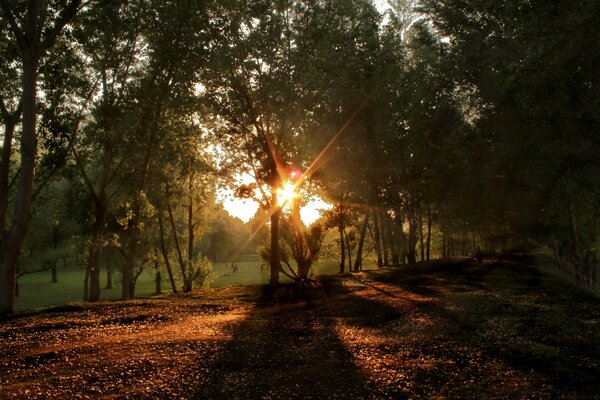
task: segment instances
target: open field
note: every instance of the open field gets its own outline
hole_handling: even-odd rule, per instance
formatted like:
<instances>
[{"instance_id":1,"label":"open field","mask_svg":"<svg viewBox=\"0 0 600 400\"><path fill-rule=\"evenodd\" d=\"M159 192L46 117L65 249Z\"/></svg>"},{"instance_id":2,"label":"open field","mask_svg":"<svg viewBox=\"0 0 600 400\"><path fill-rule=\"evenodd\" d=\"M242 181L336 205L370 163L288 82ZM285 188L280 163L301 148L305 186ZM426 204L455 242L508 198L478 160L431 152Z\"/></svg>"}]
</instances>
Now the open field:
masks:
<instances>
[{"instance_id":1,"label":"open field","mask_svg":"<svg viewBox=\"0 0 600 400\"><path fill-rule=\"evenodd\" d=\"M600 358L600 300L536 268L521 264L532 260L515 258L501 262L489 261L480 267L468 259L453 259L405 268L323 277L320 284L305 289L286 284L275 290L262 286L238 286L197 291L189 295L167 296L137 301L68 306L6 319L0 324L3 351L0 357L0 398L44 399L83 398L173 399L238 398L404 398L505 399L594 398L599 394Z\"/></svg>"},{"instance_id":2,"label":"open field","mask_svg":"<svg viewBox=\"0 0 600 400\"><path fill-rule=\"evenodd\" d=\"M58 283L50 283L50 271L25 275L19 279L20 296L16 298L16 307L18 311L82 301L83 295L83 283L85 272L83 267L72 267L68 268L60 268L58 272ZM233 274L230 263L214 263L209 285L214 288L232 285L245 285L262 284L268 282L268 273L266 269L261 273L260 265L256 262L236 262L239 271ZM136 297L145 297L152 296L155 292L155 274L149 267L138 279L136 286ZM106 276L103 270L101 277L102 287L100 300L118 300L121 296L121 284L118 274L113 275L113 289L105 289ZM316 265L316 273L326 275L337 274L340 269L335 260L324 260ZM163 272L161 285L163 292L169 293L171 290L167 275ZM375 264L369 260L365 260L365 269L375 268ZM282 274L281 281L286 282L291 281Z\"/></svg>"}]
</instances>

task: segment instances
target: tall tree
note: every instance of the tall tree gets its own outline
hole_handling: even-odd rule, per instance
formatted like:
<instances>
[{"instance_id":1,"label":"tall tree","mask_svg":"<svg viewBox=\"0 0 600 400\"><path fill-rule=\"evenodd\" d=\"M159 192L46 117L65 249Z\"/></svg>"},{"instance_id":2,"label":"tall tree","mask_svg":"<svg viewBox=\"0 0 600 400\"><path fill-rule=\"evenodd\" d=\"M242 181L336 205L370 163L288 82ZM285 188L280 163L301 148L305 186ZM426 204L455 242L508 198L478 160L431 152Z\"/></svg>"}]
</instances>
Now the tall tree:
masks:
<instances>
[{"instance_id":1,"label":"tall tree","mask_svg":"<svg viewBox=\"0 0 600 400\"><path fill-rule=\"evenodd\" d=\"M23 241L27 232L30 214L32 193L37 151L36 134L37 108L36 104L39 66L41 60L53 46L66 25L75 17L82 0L71 0L67 2L45 2L41 4L36 0L14 2L7 0L1 0L0 7L2 11L3 21L7 21L13 39L19 47L22 70L22 124L20 142L20 169L18 187L10 224L6 226L4 220L1 231L0 244L0 314L12 313L14 309L15 274L17 262ZM5 202L0 198L0 205Z\"/></svg>"}]
</instances>

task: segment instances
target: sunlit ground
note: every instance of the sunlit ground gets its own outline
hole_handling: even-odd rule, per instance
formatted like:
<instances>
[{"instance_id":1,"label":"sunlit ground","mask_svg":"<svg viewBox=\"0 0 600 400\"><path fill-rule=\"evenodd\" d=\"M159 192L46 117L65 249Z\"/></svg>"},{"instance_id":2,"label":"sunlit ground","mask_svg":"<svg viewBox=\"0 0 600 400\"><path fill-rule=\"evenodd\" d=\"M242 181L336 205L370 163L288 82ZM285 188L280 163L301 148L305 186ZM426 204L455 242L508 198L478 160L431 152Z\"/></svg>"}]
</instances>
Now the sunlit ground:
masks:
<instances>
[{"instance_id":1,"label":"sunlit ground","mask_svg":"<svg viewBox=\"0 0 600 400\"><path fill-rule=\"evenodd\" d=\"M388 270L325 278L321 286L298 289L291 285L272 290L251 286L210 289L184 296L101 305L75 306L3 321L0 328L3 350L0 354L0 398L49 399L98 397L109 398L249 398L393 398L428 399L432 398L489 399L524 398L593 398L597 393L597 378L600 374L600 300L535 269L510 262L501 264L492 260L477 268L474 262L454 260L399 270Z\"/></svg>"}]
</instances>

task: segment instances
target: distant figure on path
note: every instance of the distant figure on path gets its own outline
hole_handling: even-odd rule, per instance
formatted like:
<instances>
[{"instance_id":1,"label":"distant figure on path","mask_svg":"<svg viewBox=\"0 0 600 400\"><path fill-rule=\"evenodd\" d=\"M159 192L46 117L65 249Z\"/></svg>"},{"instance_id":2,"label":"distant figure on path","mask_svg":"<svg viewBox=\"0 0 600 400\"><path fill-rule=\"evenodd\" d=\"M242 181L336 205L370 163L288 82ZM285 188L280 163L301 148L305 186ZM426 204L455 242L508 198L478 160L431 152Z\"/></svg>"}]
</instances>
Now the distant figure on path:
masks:
<instances>
[{"instance_id":1,"label":"distant figure on path","mask_svg":"<svg viewBox=\"0 0 600 400\"><path fill-rule=\"evenodd\" d=\"M477 259L478 263L478 265L481 265L483 261L484 256L482 251L480 247L478 245L477 247L475 257Z\"/></svg>"}]
</instances>

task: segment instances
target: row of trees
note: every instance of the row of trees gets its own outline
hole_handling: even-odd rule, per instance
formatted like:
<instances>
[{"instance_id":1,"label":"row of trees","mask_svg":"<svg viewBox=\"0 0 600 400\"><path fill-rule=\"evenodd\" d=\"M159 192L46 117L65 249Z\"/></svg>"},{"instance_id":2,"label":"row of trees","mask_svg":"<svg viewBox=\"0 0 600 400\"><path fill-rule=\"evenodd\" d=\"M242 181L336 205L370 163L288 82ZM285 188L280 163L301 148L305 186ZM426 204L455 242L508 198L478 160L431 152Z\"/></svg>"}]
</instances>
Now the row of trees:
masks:
<instances>
[{"instance_id":1,"label":"row of trees","mask_svg":"<svg viewBox=\"0 0 600 400\"><path fill-rule=\"evenodd\" d=\"M210 231L210 218L216 183L243 172L252 175L257 183L239 188L239 195L259 197L269 220L270 282L277 284L281 270L303 280L318 254L327 227L338 231L340 268L360 269L366 240L371 243L379 266L472 252L477 245L496 252L534 242L554 244L558 260L592 286L598 282L597 252L600 235L597 213L598 47L594 22L600 12L597 2L509 0L499 5L481 0L455 2L392 0L385 21L369 0L196 1L192 0L72 1L1 0L0 115L4 132L0 169L0 217L4 223L0 240L0 313L12 312L18 258L31 253L34 243L23 245L29 227L53 227L48 243L59 245L59 229L68 229L86 245L85 299L98 300L100 264L112 250L120 257L123 299L133 298L136 278L145 265L156 264L167 271L173 289L191 290L193 281L202 279L208 247L201 244ZM277 189L290 178L290 171L304 171L296 186L309 183L334 205L327 222L307 229L298 218L299 199L283 221ZM50 206L59 197L68 199L66 208ZM289 242L282 252L280 236Z\"/></svg>"}]
</instances>

